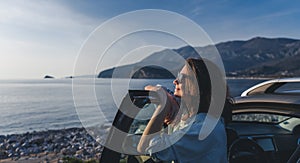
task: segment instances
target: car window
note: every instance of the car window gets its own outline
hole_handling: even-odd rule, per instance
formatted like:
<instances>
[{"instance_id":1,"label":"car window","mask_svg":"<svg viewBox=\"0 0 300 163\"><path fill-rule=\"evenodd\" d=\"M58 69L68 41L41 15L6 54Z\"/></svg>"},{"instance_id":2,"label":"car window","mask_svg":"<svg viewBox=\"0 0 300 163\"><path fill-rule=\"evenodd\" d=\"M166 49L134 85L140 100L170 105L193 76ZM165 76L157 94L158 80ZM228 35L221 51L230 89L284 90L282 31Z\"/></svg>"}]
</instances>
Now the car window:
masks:
<instances>
[{"instance_id":1,"label":"car window","mask_svg":"<svg viewBox=\"0 0 300 163\"><path fill-rule=\"evenodd\" d=\"M243 113L241 114L236 114L232 116L232 120L235 121L239 121L254 122L271 123L279 123L291 117L279 115L274 114L260 113Z\"/></svg>"},{"instance_id":2,"label":"car window","mask_svg":"<svg viewBox=\"0 0 300 163\"><path fill-rule=\"evenodd\" d=\"M274 93L279 93L294 94L300 94L300 82L290 82L292 83L287 83L281 86L274 91Z\"/></svg>"}]
</instances>

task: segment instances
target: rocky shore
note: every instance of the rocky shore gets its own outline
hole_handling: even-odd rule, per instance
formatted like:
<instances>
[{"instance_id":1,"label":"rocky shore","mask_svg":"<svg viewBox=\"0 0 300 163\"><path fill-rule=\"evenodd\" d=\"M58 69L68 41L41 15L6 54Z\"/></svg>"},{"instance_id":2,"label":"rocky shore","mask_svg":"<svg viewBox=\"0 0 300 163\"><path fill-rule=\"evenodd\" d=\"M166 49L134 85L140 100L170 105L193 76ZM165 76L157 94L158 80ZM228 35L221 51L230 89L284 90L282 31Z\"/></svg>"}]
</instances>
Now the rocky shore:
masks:
<instances>
[{"instance_id":1,"label":"rocky shore","mask_svg":"<svg viewBox=\"0 0 300 163\"><path fill-rule=\"evenodd\" d=\"M15 134L3 136L2 134L0 137L0 162L9 161L9 162L14 161L23 162L21 161L30 162L60 162L61 159L65 157L74 157L83 160L95 159L99 159L102 149L101 141L103 143L103 137L98 137L94 138L83 128L72 128L68 129L43 131L21 134ZM109 130L101 128L102 132Z\"/></svg>"}]
</instances>

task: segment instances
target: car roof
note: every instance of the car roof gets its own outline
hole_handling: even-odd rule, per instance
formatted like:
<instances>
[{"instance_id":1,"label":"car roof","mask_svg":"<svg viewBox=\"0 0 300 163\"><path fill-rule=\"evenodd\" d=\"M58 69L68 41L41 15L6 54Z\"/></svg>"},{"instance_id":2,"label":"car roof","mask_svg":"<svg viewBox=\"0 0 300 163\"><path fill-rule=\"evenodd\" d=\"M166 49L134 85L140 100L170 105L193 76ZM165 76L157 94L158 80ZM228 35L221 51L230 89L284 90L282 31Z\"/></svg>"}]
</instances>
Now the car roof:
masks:
<instances>
[{"instance_id":1,"label":"car roof","mask_svg":"<svg viewBox=\"0 0 300 163\"><path fill-rule=\"evenodd\" d=\"M295 95L288 95L266 94L260 94L258 95L253 95L242 97L235 97L233 100L233 105L232 112L233 114L240 113L255 113L259 112L270 113L274 113L288 115L299 117L300 117L300 100L299 96Z\"/></svg>"},{"instance_id":2,"label":"car roof","mask_svg":"<svg viewBox=\"0 0 300 163\"><path fill-rule=\"evenodd\" d=\"M275 84L286 83L300 82L300 77L296 77L298 78L285 78L269 80L258 84L253 86L254 87L251 87L242 93L241 96L249 96L247 95L254 94L260 92L264 92L273 85Z\"/></svg>"}]
</instances>

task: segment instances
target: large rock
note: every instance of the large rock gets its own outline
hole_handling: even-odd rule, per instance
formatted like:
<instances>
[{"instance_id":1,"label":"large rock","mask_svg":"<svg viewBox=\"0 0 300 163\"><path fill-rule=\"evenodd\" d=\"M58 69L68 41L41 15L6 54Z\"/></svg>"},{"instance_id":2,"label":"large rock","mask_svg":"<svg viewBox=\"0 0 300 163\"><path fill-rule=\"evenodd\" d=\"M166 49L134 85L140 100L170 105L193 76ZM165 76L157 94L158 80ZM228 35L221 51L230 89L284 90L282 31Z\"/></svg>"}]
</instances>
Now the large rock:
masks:
<instances>
[{"instance_id":1,"label":"large rock","mask_svg":"<svg viewBox=\"0 0 300 163\"><path fill-rule=\"evenodd\" d=\"M4 159L8 158L8 153L4 150L0 150L0 159Z\"/></svg>"}]
</instances>

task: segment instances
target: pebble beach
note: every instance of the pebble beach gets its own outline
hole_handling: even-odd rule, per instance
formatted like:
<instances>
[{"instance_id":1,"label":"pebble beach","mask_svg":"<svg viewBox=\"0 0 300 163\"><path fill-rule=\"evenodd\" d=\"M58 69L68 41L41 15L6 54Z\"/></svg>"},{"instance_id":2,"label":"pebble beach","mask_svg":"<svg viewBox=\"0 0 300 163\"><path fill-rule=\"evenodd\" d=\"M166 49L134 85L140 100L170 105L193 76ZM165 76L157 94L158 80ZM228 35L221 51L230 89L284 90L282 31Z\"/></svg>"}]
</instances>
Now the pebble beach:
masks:
<instances>
[{"instance_id":1,"label":"pebble beach","mask_svg":"<svg viewBox=\"0 0 300 163\"><path fill-rule=\"evenodd\" d=\"M93 159L97 160L100 158L103 147L102 145L104 141L104 137L93 137L89 134L92 132L88 132L83 128L68 128L70 129L54 130L42 131L22 134L2 135L0 137L0 162L62 162L62 159L66 157L71 157L83 160L89 160ZM99 128L104 134L108 132L109 128Z\"/></svg>"}]
</instances>

